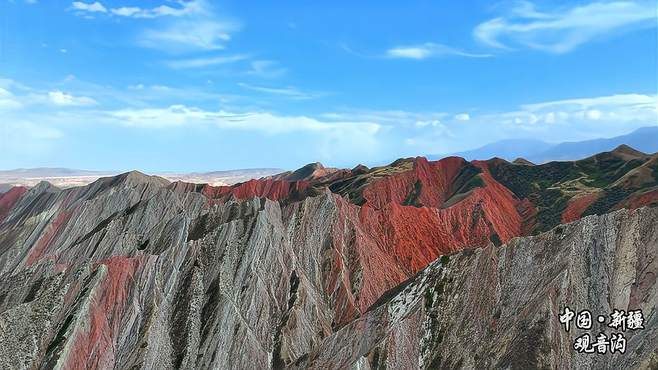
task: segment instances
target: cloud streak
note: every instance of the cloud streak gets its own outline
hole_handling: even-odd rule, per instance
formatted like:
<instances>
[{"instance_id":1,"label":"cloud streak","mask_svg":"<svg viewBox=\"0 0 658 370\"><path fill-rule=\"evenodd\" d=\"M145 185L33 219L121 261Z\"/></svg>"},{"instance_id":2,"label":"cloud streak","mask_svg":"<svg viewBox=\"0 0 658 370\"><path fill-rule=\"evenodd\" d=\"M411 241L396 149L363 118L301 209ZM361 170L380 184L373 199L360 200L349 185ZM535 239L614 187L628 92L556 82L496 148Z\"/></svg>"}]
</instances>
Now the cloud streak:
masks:
<instances>
[{"instance_id":1,"label":"cloud streak","mask_svg":"<svg viewBox=\"0 0 658 370\"><path fill-rule=\"evenodd\" d=\"M150 128L157 128L178 127L194 125L212 125L221 129L229 129L258 131L270 134L277 134L302 131L311 132L326 132L357 133L361 135L376 135L380 129L380 125L372 122L342 122L324 121L305 116L291 116L279 115L269 112L257 112L235 113L223 111L210 111L184 105L173 105L166 108L125 109L104 112L105 118L110 118L110 122L126 126Z\"/></svg>"},{"instance_id":2,"label":"cloud streak","mask_svg":"<svg viewBox=\"0 0 658 370\"><path fill-rule=\"evenodd\" d=\"M167 52L176 53L181 53L199 51L219 50L224 48L226 43L231 39L231 33L240 29L239 25L231 22L226 22L210 19L187 19L175 22L163 28L146 30L138 37L138 44L144 47L162 50Z\"/></svg>"},{"instance_id":3,"label":"cloud streak","mask_svg":"<svg viewBox=\"0 0 658 370\"><path fill-rule=\"evenodd\" d=\"M166 5L162 5L151 8L144 8L132 6L126 7L108 8L100 2L86 3L87 2L76 1L71 4L72 8L78 11L80 15L85 15L85 13L104 13L111 15L122 17L139 18L154 18L170 16L171 17L179 17L194 14L204 13L206 10L206 2L203 0L193 0L189 1L178 1L179 7L173 7Z\"/></svg>"},{"instance_id":4,"label":"cloud streak","mask_svg":"<svg viewBox=\"0 0 658 370\"><path fill-rule=\"evenodd\" d=\"M254 107L211 109L189 102L195 91L182 95L170 88L138 85L127 88L126 97L131 93L135 99L116 104L107 105L108 96L103 96L103 105L86 106L96 99L88 100L78 93L55 90L45 92L29 87L21 87L12 81L0 79L0 114L3 118L0 128L0 146L12 155L24 156L30 153L38 158L80 139L78 128L87 127L92 134L84 139L99 142L103 139L96 132L110 133L114 135L168 135L179 133L200 139L215 136L222 138L250 136L251 140L241 144L259 150L258 143L272 142L272 135L281 139L298 138L310 159L321 160L348 160L352 156L366 158L378 152L382 125L375 122L326 119L302 114L283 114ZM154 89L167 95L172 99L144 101L142 95ZM291 161L298 157L288 152L287 156ZM165 100L176 100L182 103L167 104Z\"/></svg>"},{"instance_id":5,"label":"cloud streak","mask_svg":"<svg viewBox=\"0 0 658 370\"><path fill-rule=\"evenodd\" d=\"M81 2L76 1L71 4L72 8L83 13L107 13L107 9L102 3L98 2L89 3Z\"/></svg>"},{"instance_id":6,"label":"cloud streak","mask_svg":"<svg viewBox=\"0 0 658 370\"><path fill-rule=\"evenodd\" d=\"M162 5L150 8L145 8L134 6L127 6L112 8L107 7L100 2L89 3L77 1L72 3L71 7L75 12L74 14L92 19L94 14L101 14L107 17L113 17L137 19L171 18L166 21L160 20L156 25L144 30L137 35L137 44L143 47L161 50L166 52L177 53L218 50L223 49L225 45L231 38L232 33L238 31L241 27L239 23L224 19L220 19L214 12L211 5L205 0L192 0L186 1L181 0L172 2L176 6Z\"/></svg>"},{"instance_id":7,"label":"cloud streak","mask_svg":"<svg viewBox=\"0 0 658 370\"><path fill-rule=\"evenodd\" d=\"M386 56L390 58L412 59L419 60L449 56L458 56L472 58L486 58L492 56L489 54L484 54L470 53L441 44L431 43L423 43L425 44L402 46L397 46L386 51Z\"/></svg>"},{"instance_id":8,"label":"cloud streak","mask_svg":"<svg viewBox=\"0 0 658 370\"><path fill-rule=\"evenodd\" d=\"M270 60L255 60L250 63L251 67L246 73L252 75L259 77L266 78L277 78L282 76L286 74L287 70L284 68L279 66L278 62Z\"/></svg>"},{"instance_id":9,"label":"cloud streak","mask_svg":"<svg viewBox=\"0 0 658 370\"><path fill-rule=\"evenodd\" d=\"M205 8L205 3L200 1L190 1L181 3L181 7L175 8L166 5L162 5L157 7L148 9L137 7L123 7L111 9L111 13L118 16L137 18L155 18L167 16L178 17L191 14L204 12Z\"/></svg>"},{"instance_id":10,"label":"cloud streak","mask_svg":"<svg viewBox=\"0 0 658 370\"><path fill-rule=\"evenodd\" d=\"M5 111L18 109L22 108L23 104L9 91L3 88L0 88L0 112Z\"/></svg>"},{"instance_id":11,"label":"cloud streak","mask_svg":"<svg viewBox=\"0 0 658 370\"><path fill-rule=\"evenodd\" d=\"M223 55L221 56L199 58L177 60L174 60L164 63L171 68L178 69L184 69L201 68L211 66L227 64L233 63L244 60L249 57L245 55Z\"/></svg>"},{"instance_id":12,"label":"cloud streak","mask_svg":"<svg viewBox=\"0 0 658 370\"><path fill-rule=\"evenodd\" d=\"M56 90L48 93L48 97L51 103L60 106L88 106L95 105L98 103L93 99L88 97L82 96L75 96Z\"/></svg>"},{"instance_id":13,"label":"cloud streak","mask_svg":"<svg viewBox=\"0 0 658 370\"><path fill-rule=\"evenodd\" d=\"M74 127L93 127L95 132L113 132L118 135L141 135L166 137L181 134L196 138L211 137L252 137L262 141L291 140L303 142L310 158L349 161L384 155L388 158L444 152L454 152L481 145L483 139L492 141L510 138L540 137L544 140L556 142L614 136L658 122L658 95L624 94L566 99L524 104L507 111L483 111L475 107L469 111L433 112L394 110L347 110L316 115L280 113L254 106L239 106L216 108L219 95L163 86L134 85L121 92L121 100L110 96L119 92L108 92L104 86L88 86L72 78L56 89L40 90L0 78L0 114L3 118L0 128L7 135L0 135L0 145L13 145L7 138L21 139L32 152L48 145L64 145L79 131ZM294 99L308 94L293 87L275 88L241 83L240 87L263 93ZM24 154L22 147L16 146L10 152ZM88 140L101 140L97 135ZM287 154L296 158L292 150Z\"/></svg>"},{"instance_id":14,"label":"cloud streak","mask_svg":"<svg viewBox=\"0 0 658 370\"><path fill-rule=\"evenodd\" d=\"M238 87L239 86L245 89L267 94L279 95L295 99L301 100L312 99L318 96L311 94L303 92L298 89L294 87L277 88L258 86L252 85L245 83L238 83Z\"/></svg>"},{"instance_id":15,"label":"cloud streak","mask_svg":"<svg viewBox=\"0 0 658 370\"><path fill-rule=\"evenodd\" d=\"M521 47L534 49L546 52L558 54L570 52L579 46L593 40L613 34L617 34L635 29L655 27L657 15L656 1L616 1L608 2L598 1L576 6L544 11L537 10L534 4L526 1L520 2L507 11L505 15L491 19L480 24L474 29L473 34L476 40L491 47L510 50Z\"/></svg>"}]
</instances>

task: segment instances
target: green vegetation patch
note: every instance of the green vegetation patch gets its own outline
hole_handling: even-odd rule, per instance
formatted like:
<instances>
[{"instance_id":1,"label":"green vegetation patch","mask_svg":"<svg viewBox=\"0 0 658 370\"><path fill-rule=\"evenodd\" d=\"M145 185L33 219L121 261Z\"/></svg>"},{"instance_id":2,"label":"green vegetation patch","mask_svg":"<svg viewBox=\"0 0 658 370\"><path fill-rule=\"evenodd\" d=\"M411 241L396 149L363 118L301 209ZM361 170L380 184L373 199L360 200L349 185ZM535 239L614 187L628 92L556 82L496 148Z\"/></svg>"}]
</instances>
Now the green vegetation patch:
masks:
<instances>
[{"instance_id":1,"label":"green vegetation patch","mask_svg":"<svg viewBox=\"0 0 658 370\"><path fill-rule=\"evenodd\" d=\"M405 158L399 159L387 166L375 167L368 172L330 183L329 188L331 192L335 193L347 198L350 202L357 205L362 205L366 203L363 197L363 190L370 184L378 179L394 175L395 174L405 172L413 169L414 158Z\"/></svg>"},{"instance_id":2,"label":"green vegetation patch","mask_svg":"<svg viewBox=\"0 0 658 370\"><path fill-rule=\"evenodd\" d=\"M545 189L538 194L534 194L529 198L537 207L538 211L535 229L532 233L536 234L549 230L561 223L562 216L568 204L569 196L564 195L562 191L558 189L553 188L549 189Z\"/></svg>"},{"instance_id":3,"label":"green vegetation patch","mask_svg":"<svg viewBox=\"0 0 658 370\"><path fill-rule=\"evenodd\" d=\"M620 187L614 187L605 190L604 195L588 207L583 214L583 216L594 215L600 215L605 213L609 211L617 204L623 200L630 195L630 192Z\"/></svg>"},{"instance_id":4,"label":"green vegetation patch","mask_svg":"<svg viewBox=\"0 0 658 370\"><path fill-rule=\"evenodd\" d=\"M492 164L490 168L492 175L495 179L513 192L519 199L530 198L530 196L557 184L579 178L582 174L573 162L551 162L546 164L534 166L520 165L516 165L505 162Z\"/></svg>"},{"instance_id":5,"label":"green vegetation patch","mask_svg":"<svg viewBox=\"0 0 658 370\"><path fill-rule=\"evenodd\" d=\"M406 206L408 206L421 207L422 205L420 202L419 198L421 194L422 188L422 183L420 180L416 180L414 184L413 189L411 190L402 204Z\"/></svg>"},{"instance_id":6,"label":"green vegetation patch","mask_svg":"<svg viewBox=\"0 0 658 370\"><path fill-rule=\"evenodd\" d=\"M566 195L556 185L579 178L582 174L573 162L552 162L538 166L516 165L505 162L501 162L491 166L491 173L494 178L509 189L520 199L529 199L537 208L537 219L534 234L549 230L561 223L561 216L567 206L570 196Z\"/></svg>"},{"instance_id":7,"label":"green vegetation patch","mask_svg":"<svg viewBox=\"0 0 658 370\"><path fill-rule=\"evenodd\" d=\"M480 187L484 187L484 183L482 179L479 175L482 171L480 168L475 166L470 163L466 163L462 168L459 173L456 177L453 183L453 189L456 189L455 193L452 195L463 194L475 188Z\"/></svg>"},{"instance_id":8,"label":"green vegetation patch","mask_svg":"<svg viewBox=\"0 0 658 370\"><path fill-rule=\"evenodd\" d=\"M485 186L484 182L480 175L477 175L473 177L459 190L459 193L466 193L476 188L483 187Z\"/></svg>"},{"instance_id":9,"label":"green vegetation patch","mask_svg":"<svg viewBox=\"0 0 658 370\"><path fill-rule=\"evenodd\" d=\"M497 233L493 233L489 238L492 243L497 247L499 247L503 244L498 234Z\"/></svg>"},{"instance_id":10,"label":"green vegetation patch","mask_svg":"<svg viewBox=\"0 0 658 370\"><path fill-rule=\"evenodd\" d=\"M609 186L633 169L646 163L647 159L641 158L626 160L613 153L603 153L593 157L574 162L552 162L535 166L517 165L502 161L492 163L490 167L492 175L496 180L508 188L520 199L529 199L537 208L537 220L533 233L535 234L549 230L560 224L562 215L572 195L566 194L562 190L577 192L578 187L573 185L574 180L588 187L593 187L604 189L605 195L599 199L586 210L584 215L599 214L607 212L632 193L619 187L609 188ZM658 184L658 169L655 169L653 174Z\"/></svg>"},{"instance_id":11,"label":"green vegetation patch","mask_svg":"<svg viewBox=\"0 0 658 370\"><path fill-rule=\"evenodd\" d=\"M631 170L643 164L647 160L637 159L633 159L628 161L608 153L604 153L593 157L576 162L579 169L587 175L586 185L601 188L608 186L623 176Z\"/></svg>"}]
</instances>

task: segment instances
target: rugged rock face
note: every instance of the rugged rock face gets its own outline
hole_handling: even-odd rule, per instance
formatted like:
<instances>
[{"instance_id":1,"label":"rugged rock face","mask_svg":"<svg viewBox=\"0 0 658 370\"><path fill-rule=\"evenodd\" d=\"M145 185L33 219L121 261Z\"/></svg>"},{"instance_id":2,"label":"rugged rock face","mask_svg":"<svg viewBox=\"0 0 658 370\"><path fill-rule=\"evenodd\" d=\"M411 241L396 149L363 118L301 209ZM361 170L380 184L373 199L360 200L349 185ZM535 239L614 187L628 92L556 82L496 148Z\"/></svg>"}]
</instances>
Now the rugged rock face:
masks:
<instances>
[{"instance_id":1,"label":"rugged rock face","mask_svg":"<svg viewBox=\"0 0 658 370\"><path fill-rule=\"evenodd\" d=\"M552 168L495 161L470 163L455 157L433 162L420 158L398 161L386 167L333 170L314 164L290 173L231 186L216 187L168 181L134 172L99 180L85 187L61 190L44 183L0 196L0 368L281 368L285 367L356 368L507 367L637 367L648 364L656 348L655 280L658 237L656 209L618 212L600 217L590 217L535 237L512 239L541 231L537 224L547 227L542 215L553 206L538 196L557 188L565 206L587 191L569 191L564 182L587 184L604 167L617 166L612 175L598 175L602 192L618 187L625 192L607 200L600 209L633 208L654 204L656 188L648 174L653 174L655 157L624 152L574 165L560 178ZM570 351L568 335L559 331L556 313L562 304L594 310L643 308L648 327L630 339L628 353L615 357L583 357ZM513 182L515 171L529 171L535 176L520 184ZM578 219L589 206L571 207L569 219ZM556 225L563 219L559 210Z\"/></svg>"},{"instance_id":2,"label":"rugged rock face","mask_svg":"<svg viewBox=\"0 0 658 370\"><path fill-rule=\"evenodd\" d=\"M503 368L521 369L550 368L622 369L633 368L655 368L658 364L658 322L656 318L658 256L658 208L646 208L633 211L620 211L602 216L591 216L534 237L516 238L501 247L491 245L485 248L460 252L435 261L410 281L385 295L361 317L325 339L307 355L297 361L296 367L341 368L357 365L363 368L466 368L470 369ZM612 334L616 330L595 322L591 331L573 328L567 333L557 318L565 306L578 310L588 309L595 315L607 315L615 310L642 310L645 319L644 330L625 332L628 346L624 354L582 354L573 350L572 346L577 336L590 332L595 336L602 332Z\"/></svg>"}]
</instances>

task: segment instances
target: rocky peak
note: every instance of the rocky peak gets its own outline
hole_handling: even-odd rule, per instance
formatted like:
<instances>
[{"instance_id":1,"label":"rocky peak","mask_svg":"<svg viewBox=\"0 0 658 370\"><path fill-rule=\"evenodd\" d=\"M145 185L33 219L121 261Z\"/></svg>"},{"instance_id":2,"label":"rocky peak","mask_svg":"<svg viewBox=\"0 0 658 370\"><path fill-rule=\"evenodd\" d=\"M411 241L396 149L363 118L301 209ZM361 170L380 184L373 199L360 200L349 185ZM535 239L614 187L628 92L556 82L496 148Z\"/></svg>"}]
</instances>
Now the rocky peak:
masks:
<instances>
[{"instance_id":1,"label":"rocky peak","mask_svg":"<svg viewBox=\"0 0 658 370\"><path fill-rule=\"evenodd\" d=\"M517 158L511 163L515 164L522 165L527 165L534 166L535 164L528 160L520 157L518 158Z\"/></svg>"},{"instance_id":2,"label":"rocky peak","mask_svg":"<svg viewBox=\"0 0 658 370\"><path fill-rule=\"evenodd\" d=\"M622 144L611 151L611 153L625 158L632 159L639 159L648 157L648 155L629 146L625 144Z\"/></svg>"}]
</instances>

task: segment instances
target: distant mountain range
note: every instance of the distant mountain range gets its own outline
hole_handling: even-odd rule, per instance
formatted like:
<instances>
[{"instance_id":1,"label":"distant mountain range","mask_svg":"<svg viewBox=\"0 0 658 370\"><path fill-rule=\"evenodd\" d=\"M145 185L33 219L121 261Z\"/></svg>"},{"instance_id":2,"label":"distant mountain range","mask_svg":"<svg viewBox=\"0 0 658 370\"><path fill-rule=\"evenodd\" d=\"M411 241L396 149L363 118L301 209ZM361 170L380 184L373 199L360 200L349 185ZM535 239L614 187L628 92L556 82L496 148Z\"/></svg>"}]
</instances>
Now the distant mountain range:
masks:
<instances>
[{"instance_id":1,"label":"distant mountain range","mask_svg":"<svg viewBox=\"0 0 658 370\"><path fill-rule=\"evenodd\" d=\"M15 185L33 186L41 181L45 180L58 187L63 188L86 185L102 177L119 175L120 171L94 171L64 168L22 168L11 170L0 170L0 194ZM272 168L256 168L252 169L241 169L221 171L186 173L179 173L169 172L156 174L171 181L180 181L198 183L206 183L214 185L231 185L240 182L278 174L284 172L284 169Z\"/></svg>"},{"instance_id":2,"label":"distant mountain range","mask_svg":"<svg viewBox=\"0 0 658 370\"><path fill-rule=\"evenodd\" d=\"M638 129L628 134L611 138L598 139L576 142L548 143L541 140L529 139L513 139L499 141L471 150L449 154L437 155L427 155L428 160L436 160L448 156L457 156L469 160L484 160L494 158L500 158L512 161L522 158L523 160L538 164L554 161L568 161L582 159L601 152L610 151L621 145L627 145L645 153L653 153L658 152L658 126L651 126ZM0 194L15 185L33 186L45 179L57 187L64 188L87 185L101 177L116 176L120 171L99 171L64 168L20 168L11 170L0 170ZM181 181L195 183L205 183L213 185L231 185L249 180L281 174L285 171L277 168L254 168L207 172L182 173L164 172L155 174L171 181Z\"/></svg>"},{"instance_id":3,"label":"distant mountain range","mask_svg":"<svg viewBox=\"0 0 658 370\"><path fill-rule=\"evenodd\" d=\"M468 160L483 160L497 157L511 161L520 158L536 163L543 163L556 160L560 161L581 159L602 152L609 151L623 144L627 145L646 153L653 153L658 152L658 126L651 126L638 129L628 134L611 138L596 139L576 142L548 143L540 140L526 139L515 139L498 141L472 150L455 153L450 155L462 157ZM428 155L428 159L439 159L447 155Z\"/></svg>"}]
</instances>

